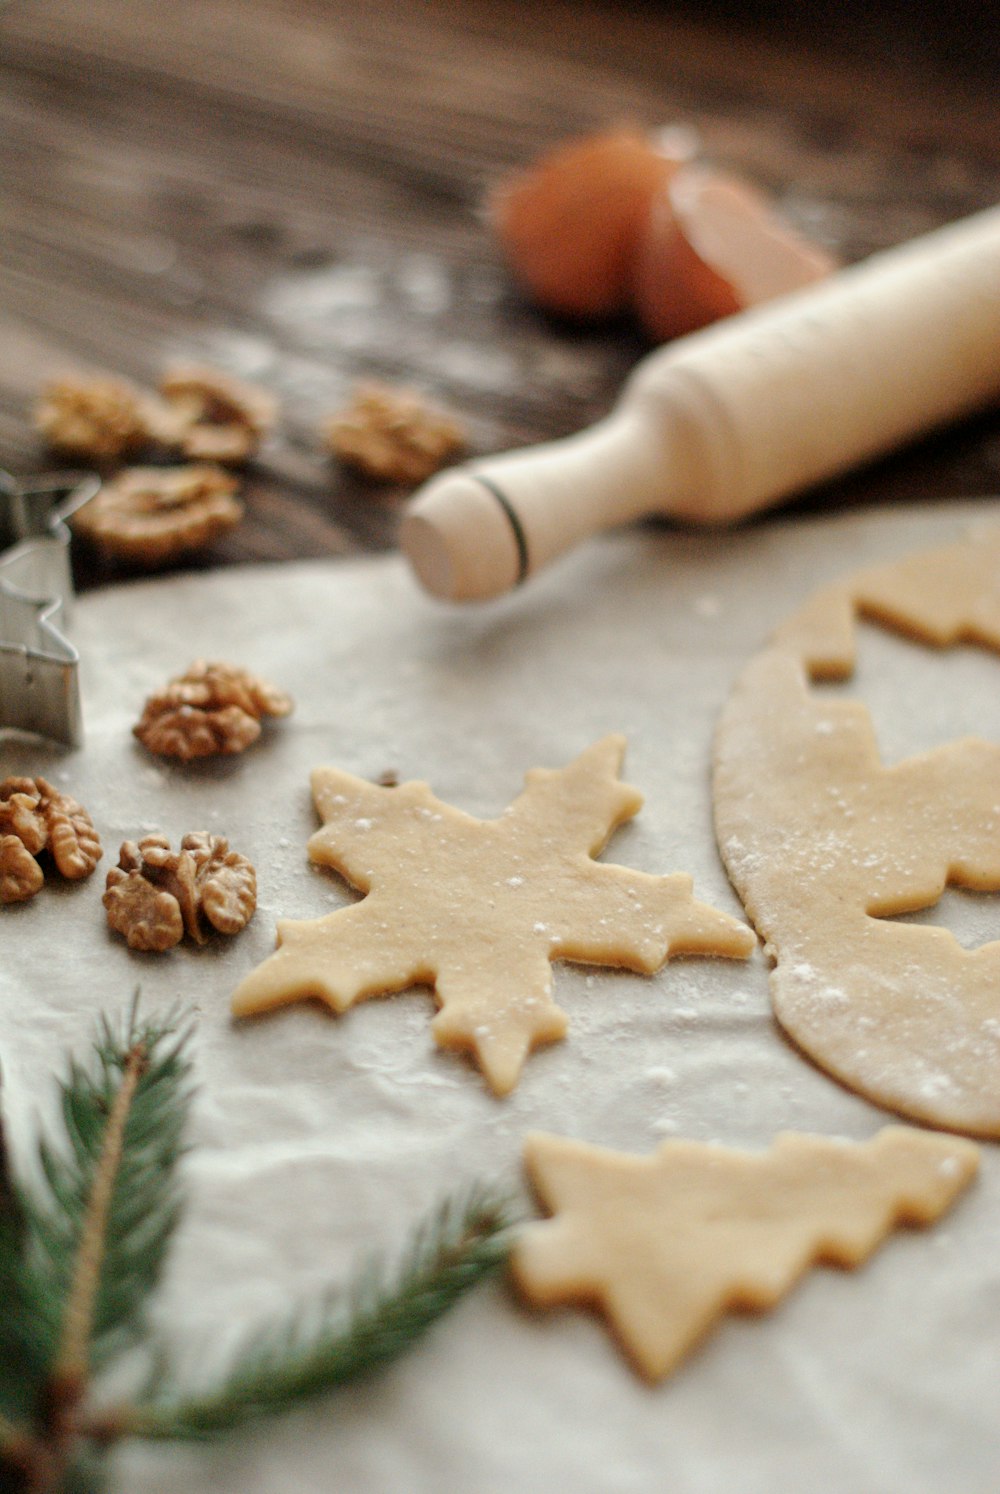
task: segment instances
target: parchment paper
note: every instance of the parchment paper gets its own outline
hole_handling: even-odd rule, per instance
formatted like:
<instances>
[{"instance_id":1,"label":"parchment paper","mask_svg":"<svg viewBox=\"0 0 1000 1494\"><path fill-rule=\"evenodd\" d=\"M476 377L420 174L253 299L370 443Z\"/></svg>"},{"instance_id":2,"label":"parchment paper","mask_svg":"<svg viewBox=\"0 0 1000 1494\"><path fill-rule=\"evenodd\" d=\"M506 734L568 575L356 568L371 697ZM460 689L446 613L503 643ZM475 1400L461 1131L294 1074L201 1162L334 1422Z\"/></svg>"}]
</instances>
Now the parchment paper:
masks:
<instances>
[{"instance_id":1,"label":"parchment paper","mask_svg":"<svg viewBox=\"0 0 1000 1494\"><path fill-rule=\"evenodd\" d=\"M394 1256L417 1218L465 1179L519 1179L520 1136L539 1128L642 1153L672 1134L762 1149L783 1128L865 1138L891 1119L815 1069L781 1037L769 1013L765 962L672 961L655 978L557 965L555 995L571 1016L568 1040L533 1055L513 1096L496 1100L472 1065L432 1044L426 991L368 1002L339 1019L312 1003L236 1026L226 1010L235 981L272 949L277 916L314 916L350 899L338 879L308 866L303 846L314 827L307 772L324 761L360 774L426 778L441 797L481 816L500 811L532 765L558 766L610 729L629 736L625 776L647 795L639 818L612 838L607 857L653 872L690 871L698 897L739 913L712 841L708 765L714 721L739 668L777 622L826 579L996 519L993 505L956 505L775 523L721 536L638 531L591 545L517 595L480 609L449 609L421 595L400 559L302 564L167 578L85 596L73 627L84 657L85 747L70 755L10 736L0 744L0 770L50 775L89 806L108 853L89 884L47 888L28 905L0 910L0 1039L5 1101L19 1158L38 1118L51 1112L51 1074L66 1048L87 1043L98 1011L124 1009L137 982L150 1012L179 1000L195 1011L198 1095L184 1176L190 1200L159 1303L164 1323L202 1369L249 1326L338 1280L370 1249ZM859 1274L815 1270L771 1317L730 1319L660 1388L639 1384L598 1320L576 1310L533 1316L499 1283L471 1297L403 1361L358 1389L212 1450L125 1450L116 1465L122 1491L246 1494L424 1491L668 1491L672 1494L898 1494L994 1494L1000 1483L996 1320L1000 1311L1000 1158L984 1145L981 1181L936 1230L898 1233ZM106 929L99 896L121 840L159 828L174 838L200 827L223 833L258 866L261 903L244 935L158 957L134 955ZM889 759L969 731L1000 736L1000 661L970 648L939 656L865 628L856 693L870 702ZM151 758L130 736L144 696L198 656L230 658L293 692L298 710L240 759L177 768ZM946 894L941 909L967 943L998 936L997 900Z\"/></svg>"}]
</instances>

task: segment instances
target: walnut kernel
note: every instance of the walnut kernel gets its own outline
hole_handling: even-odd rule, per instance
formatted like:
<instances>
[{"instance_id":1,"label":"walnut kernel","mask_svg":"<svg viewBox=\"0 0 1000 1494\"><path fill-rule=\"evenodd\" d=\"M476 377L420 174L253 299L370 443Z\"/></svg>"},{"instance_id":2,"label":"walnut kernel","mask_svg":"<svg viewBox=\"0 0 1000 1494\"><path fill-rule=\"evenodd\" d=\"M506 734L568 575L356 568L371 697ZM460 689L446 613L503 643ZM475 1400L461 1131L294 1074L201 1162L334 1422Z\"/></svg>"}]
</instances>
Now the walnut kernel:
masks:
<instances>
[{"instance_id":1,"label":"walnut kernel","mask_svg":"<svg viewBox=\"0 0 1000 1494\"><path fill-rule=\"evenodd\" d=\"M90 875L102 855L100 841L89 815L78 802L69 796L55 792L40 779L48 792L46 800L46 815L49 835L48 846L60 875L69 880L80 880Z\"/></svg>"},{"instance_id":2,"label":"walnut kernel","mask_svg":"<svg viewBox=\"0 0 1000 1494\"><path fill-rule=\"evenodd\" d=\"M160 384L161 401L151 418L154 434L161 444L178 449L193 460L238 464L245 462L255 451L274 423L276 403L267 392L211 368L199 366L181 366L168 371Z\"/></svg>"},{"instance_id":3,"label":"walnut kernel","mask_svg":"<svg viewBox=\"0 0 1000 1494\"><path fill-rule=\"evenodd\" d=\"M35 855L44 849L47 839L47 830L44 812L41 807L42 791L35 779L24 777L9 777L0 784L0 833L11 834L17 837L31 855Z\"/></svg>"},{"instance_id":4,"label":"walnut kernel","mask_svg":"<svg viewBox=\"0 0 1000 1494\"><path fill-rule=\"evenodd\" d=\"M168 892L159 890L138 872L127 872L113 867L108 874L103 900L110 928L126 936L129 947L142 951L163 952L181 941L184 931L183 921L177 900Z\"/></svg>"},{"instance_id":5,"label":"walnut kernel","mask_svg":"<svg viewBox=\"0 0 1000 1494\"><path fill-rule=\"evenodd\" d=\"M226 839L203 832L192 832L184 837L182 845L194 860L202 914L217 931L231 937L246 926L256 907L256 873L248 858L229 850Z\"/></svg>"},{"instance_id":6,"label":"walnut kernel","mask_svg":"<svg viewBox=\"0 0 1000 1494\"><path fill-rule=\"evenodd\" d=\"M74 514L72 528L110 555L151 567L169 562L181 554L199 549L240 522L244 507L234 496L238 482L220 467L206 464L167 468L130 468L103 485L97 495Z\"/></svg>"},{"instance_id":7,"label":"walnut kernel","mask_svg":"<svg viewBox=\"0 0 1000 1494\"><path fill-rule=\"evenodd\" d=\"M44 881L44 874L39 864L15 834L0 835L0 905L28 900L40 890Z\"/></svg>"},{"instance_id":8,"label":"walnut kernel","mask_svg":"<svg viewBox=\"0 0 1000 1494\"><path fill-rule=\"evenodd\" d=\"M76 800L58 790L44 778L10 777L0 782L0 903L26 900L42 887L45 874L35 858L44 852L50 853L58 873L70 880L80 880L91 874L102 854L100 841L89 814Z\"/></svg>"},{"instance_id":9,"label":"walnut kernel","mask_svg":"<svg viewBox=\"0 0 1000 1494\"><path fill-rule=\"evenodd\" d=\"M110 928L124 935L131 949L162 952L179 943L185 934L201 945L209 937L204 923L230 937L244 929L256 908L256 873L248 858L230 850L226 839L206 832L191 832L183 837L179 852L171 852L168 839L161 835L150 835L136 843L127 841L122 844L118 866L109 871L103 900Z\"/></svg>"},{"instance_id":10,"label":"walnut kernel","mask_svg":"<svg viewBox=\"0 0 1000 1494\"><path fill-rule=\"evenodd\" d=\"M36 427L52 447L69 456L81 458L100 465L116 461L140 451L149 440L141 396L125 382L108 378L83 379L66 378L51 383L43 391L33 413Z\"/></svg>"},{"instance_id":11,"label":"walnut kernel","mask_svg":"<svg viewBox=\"0 0 1000 1494\"><path fill-rule=\"evenodd\" d=\"M281 717L293 710L290 696L247 671L227 663L196 661L185 674L172 679L163 690L149 697L133 733L152 752L186 761L201 757L242 753L261 733L261 719L266 716Z\"/></svg>"},{"instance_id":12,"label":"walnut kernel","mask_svg":"<svg viewBox=\"0 0 1000 1494\"><path fill-rule=\"evenodd\" d=\"M370 380L357 386L352 406L328 420L323 433L326 447L342 461L372 479L410 485L420 483L442 467L467 444L464 429L454 417L426 401L414 391Z\"/></svg>"}]
</instances>

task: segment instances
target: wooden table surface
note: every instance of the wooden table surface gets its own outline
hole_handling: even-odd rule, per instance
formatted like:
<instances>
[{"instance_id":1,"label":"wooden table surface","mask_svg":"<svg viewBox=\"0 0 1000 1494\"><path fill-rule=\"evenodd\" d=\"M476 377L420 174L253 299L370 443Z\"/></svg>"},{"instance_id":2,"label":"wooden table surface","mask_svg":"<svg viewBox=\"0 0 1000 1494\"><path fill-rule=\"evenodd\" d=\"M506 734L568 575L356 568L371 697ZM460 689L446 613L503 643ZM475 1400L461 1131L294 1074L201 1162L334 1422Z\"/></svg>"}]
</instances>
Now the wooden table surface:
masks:
<instances>
[{"instance_id":1,"label":"wooden table surface","mask_svg":"<svg viewBox=\"0 0 1000 1494\"><path fill-rule=\"evenodd\" d=\"M681 121L698 128L706 154L776 192L788 216L850 260L1000 200L996 30L992 0L955 7L845 4L840 7L630 4L596 0L157 0L15 0L0 8L0 465L22 475L51 465L31 426L31 404L45 379L68 370L111 371L149 386L169 360L197 358L268 385L282 400L281 427L246 480L247 519L197 563L215 565L381 549L392 545L405 492L367 487L325 458L316 432L324 415L342 405L359 375L412 383L448 402L469 424L476 453L569 433L604 412L645 346L627 323L580 330L545 321L513 287L479 210L486 187L564 136L626 120L649 126ZM1000 419L991 413L831 486L809 501L860 503L1000 493ZM92 587L128 573L78 554L78 584Z\"/></svg>"}]
</instances>

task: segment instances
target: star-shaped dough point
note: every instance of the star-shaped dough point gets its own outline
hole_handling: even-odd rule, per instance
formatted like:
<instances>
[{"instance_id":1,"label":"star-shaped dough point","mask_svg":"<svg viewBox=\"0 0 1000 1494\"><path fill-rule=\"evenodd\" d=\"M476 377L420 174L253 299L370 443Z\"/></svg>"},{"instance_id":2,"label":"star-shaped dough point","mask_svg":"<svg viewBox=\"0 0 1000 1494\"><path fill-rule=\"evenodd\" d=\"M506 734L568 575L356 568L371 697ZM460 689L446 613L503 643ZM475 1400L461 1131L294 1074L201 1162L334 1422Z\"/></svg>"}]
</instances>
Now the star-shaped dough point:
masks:
<instances>
[{"instance_id":1,"label":"star-shaped dough point","mask_svg":"<svg viewBox=\"0 0 1000 1494\"><path fill-rule=\"evenodd\" d=\"M751 1154L709 1144L670 1140L646 1158L545 1134L527 1136L524 1151L527 1170L543 1203L556 1217L524 1227L511 1256L515 1278L526 1297L537 1306L576 1303L602 1307L637 1369L651 1381L665 1377L723 1313L733 1309L767 1309L777 1304L814 1262L853 1268L868 1258L898 1223L927 1225L942 1215L976 1174L979 1148L963 1139L892 1125L861 1144L806 1134L782 1133L766 1154Z\"/></svg>"},{"instance_id":2,"label":"star-shaped dough point","mask_svg":"<svg viewBox=\"0 0 1000 1494\"><path fill-rule=\"evenodd\" d=\"M472 1052L495 1093L507 1093L516 1082L529 1050L564 1036L568 1018L551 998L551 960L560 959L653 972L673 953L747 957L756 941L745 925L694 900L689 875L657 876L594 860L616 828L639 810L642 795L618 779L625 748L624 737L611 734L560 770L530 770L522 793L497 819L482 821L438 800L425 783L413 781L389 789L328 766L312 774L313 796L323 824L307 847L312 861L333 868L365 896L359 902L315 920L279 921L276 953L245 978L233 995L233 1012L243 1017L306 997L319 997L338 1013L364 999L421 984L433 986L440 1010L432 1026L438 1044Z\"/></svg>"}]
</instances>

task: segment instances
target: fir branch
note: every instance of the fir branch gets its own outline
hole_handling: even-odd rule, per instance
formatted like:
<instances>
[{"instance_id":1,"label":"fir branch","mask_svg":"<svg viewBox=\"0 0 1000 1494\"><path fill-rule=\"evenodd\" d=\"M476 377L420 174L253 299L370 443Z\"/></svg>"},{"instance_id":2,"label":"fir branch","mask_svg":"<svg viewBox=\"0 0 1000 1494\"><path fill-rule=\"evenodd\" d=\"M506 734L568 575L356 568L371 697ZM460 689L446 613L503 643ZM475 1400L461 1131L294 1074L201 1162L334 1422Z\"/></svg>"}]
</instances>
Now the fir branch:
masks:
<instances>
[{"instance_id":1,"label":"fir branch","mask_svg":"<svg viewBox=\"0 0 1000 1494\"><path fill-rule=\"evenodd\" d=\"M504 1206L482 1189L443 1206L417 1233L399 1268L389 1277L374 1263L362 1270L349 1289L256 1334L246 1342L231 1367L206 1388L190 1390L168 1374L145 1320L145 1304L159 1277L180 1207L174 1176L190 1097L186 1034L177 1036L173 1019L159 1025L138 1022L135 1005L120 1035L102 1020L90 1065L71 1064L61 1087L62 1143L38 1146L43 1180L27 1188L12 1175L0 1126L0 1488L30 1494L102 1494L107 1447L126 1436L160 1440L200 1440L290 1409L310 1397L372 1372L402 1353L466 1292L495 1270L506 1256L508 1223ZM133 1339L146 1351L152 1369L145 1404L95 1409L90 1381Z\"/></svg>"},{"instance_id":2,"label":"fir branch","mask_svg":"<svg viewBox=\"0 0 1000 1494\"><path fill-rule=\"evenodd\" d=\"M200 1439L291 1409L305 1400L367 1375L401 1354L468 1291L497 1269L506 1256L510 1223L505 1206L493 1195L477 1189L465 1197L449 1201L417 1232L394 1278L388 1281L376 1262L364 1266L346 1291L319 1303L310 1321L300 1312L282 1324L259 1330L240 1349L231 1368L217 1383L194 1397L163 1396L129 1414L128 1433L148 1439Z\"/></svg>"},{"instance_id":3,"label":"fir branch","mask_svg":"<svg viewBox=\"0 0 1000 1494\"><path fill-rule=\"evenodd\" d=\"M139 1023L134 1006L120 1037L102 1020L90 1066L73 1063L61 1088L61 1108L68 1144L58 1149L43 1141L39 1151L46 1187L21 1194L25 1221L24 1272L39 1313L51 1379L67 1387L104 1363L121 1343L140 1331L146 1299L158 1280L179 1210L175 1173L190 1096L186 1036L175 1037L171 1024Z\"/></svg>"},{"instance_id":4,"label":"fir branch","mask_svg":"<svg viewBox=\"0 0 1000 1494\"><path fill-rule=\"evenodd\" d=\"M61 1114L67 1137L59 1148L42 1141L38 1152L44 1183L19 1187L7 1168L0 1182L0 1287L11 1306L0 1329L1 1389L11 1428L0 1444L0 1472L18 1488L38 1491L100 1488L100 1458L80 1445L78 1417L92 1371L140 1327L146 1298L158 1278L178 1210L173 1177L188 1100L188 1066L182 1052L184 1037L167 1042L172 1027L138 1023L136 1000L120 1037L103 1021L90 1065L71 1064L61 1087Z\"/></svg>"},{"instance_id":5,"label":"fir branch","mask_svg":"<svg viewBox=\"0 0 1000 1494\"><path fill-rule=\"evenodd\" d=\"M148 1065L148 1049L141 1039L129 1046L122 1072L122 1078L107 1119L92 1176L81 1225L72 1279L63 1315L59 1345L51 1375L54 1382L65 1385L85 1383L89 1366L97 1296L108 1250L108 1225L112 1197L121 1171L125 1131L141 1079Z\"/></svg>"}]
</instances>

